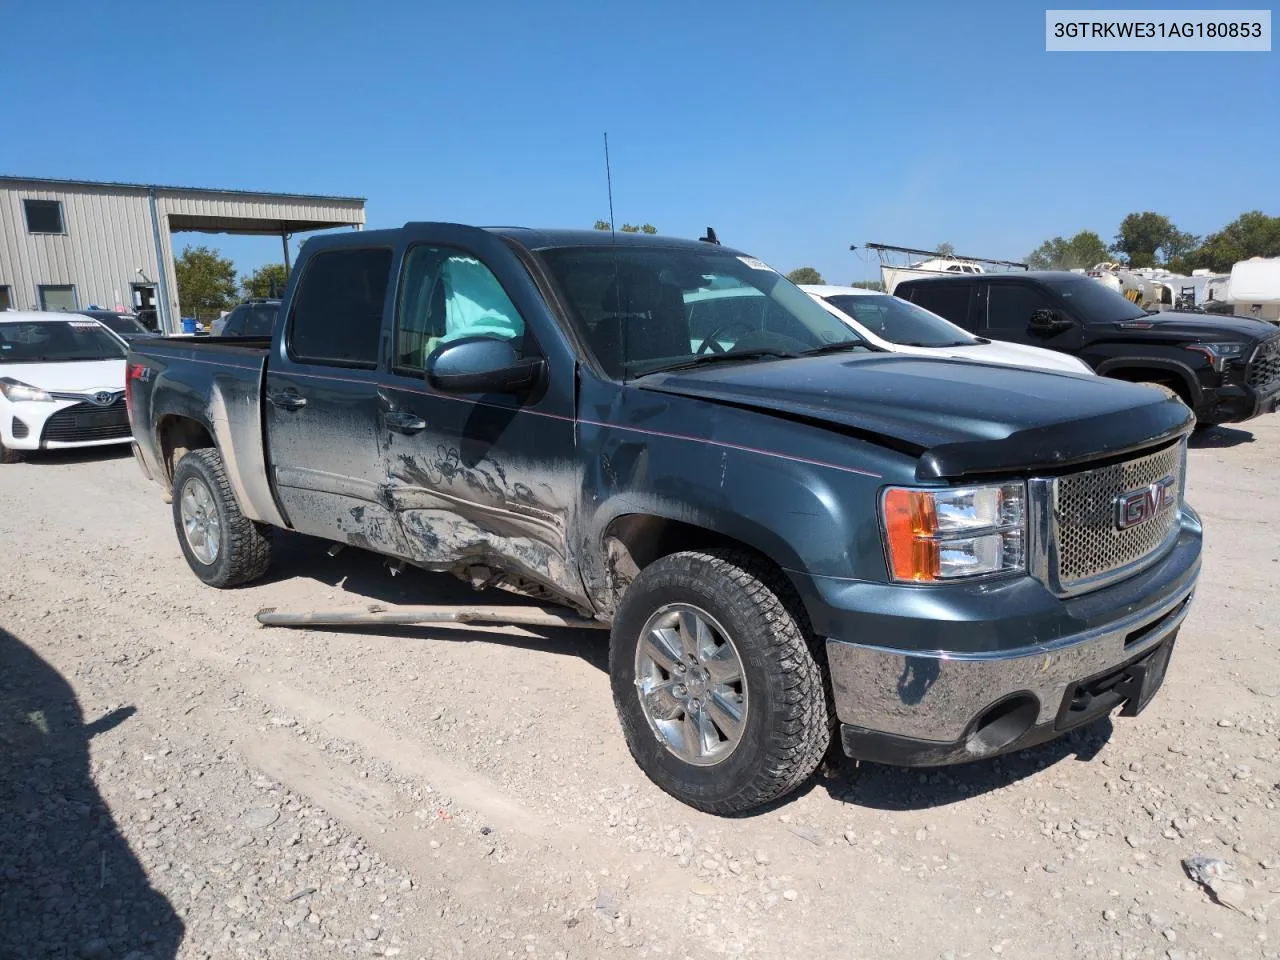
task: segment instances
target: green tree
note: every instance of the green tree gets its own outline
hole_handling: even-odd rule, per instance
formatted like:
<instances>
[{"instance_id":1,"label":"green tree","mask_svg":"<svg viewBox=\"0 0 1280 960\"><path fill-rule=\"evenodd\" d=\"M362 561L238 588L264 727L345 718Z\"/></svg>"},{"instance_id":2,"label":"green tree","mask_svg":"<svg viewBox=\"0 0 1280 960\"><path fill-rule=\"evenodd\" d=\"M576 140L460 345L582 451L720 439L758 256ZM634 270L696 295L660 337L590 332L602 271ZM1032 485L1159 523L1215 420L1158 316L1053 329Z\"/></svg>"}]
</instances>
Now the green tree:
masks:
<instances>
[{"instance_id":1,"label":"green tree","mask_svg":"<svg viewBox=\"0 0 1280 960\"><path fill-rule=\"evenodd\" d=\"M652 235L658 232L656 227L649 223L645 223L639 226L627 223L618 228L620 232L632 234L640 233ZM607 231L611 229L610 221L604 220L597 220L594 225L594 229L603 231Z\"/></svg>"},{"instance_id":2,"label":"green tree","mask_svg":"<svg viewBox=\"0 0 1280 960\"><path fill-rule=\"evenodd\" d=\"M287 270L283 264L273 263L260 266L253 274L243 278L243 286L246 296L253 297L278 297L283 294L288 278Z\"/></svg>"},{"instance_id":3,"label":"green tree","mask_svg":"<svg viewBox=\"0 0 1280 960\"><path fill-rule=\"evenodd\" d=\"M1122 221L1111 249L1123 255L1130 267L1148 267L1156 264L1156 253L1170 243L1176 229L1167 217L1148 211L1140 213L1130 213Z\"/></svg>"},{"instance_id":4,"label":"green tree","mask_svg":"<svg viewBox=\"0 0 1280 960\"><path fill-rule=\"evenodd\" d=\"M1187 265L1192 268L1205 268L1222 273L1229 272L1234 263L1257 256L1264 257L1280 257L1280 216L1272 217L1258 211L1250 211L1241 215L1218 232L1208 235L1200 246L1185 257Z\"/></svg>"},{"instance_id":5,"label":"green tree","mask_svg":"<svg viewBox=\"0 0 1280 960\"><path fill-rule=\"evenodd\" d=\"M787 279L796 284L823 285L824 281L820 273L814 268L810 266L803 266L790 271L787 275Z\"/></svg>"},{"instance_id":6,"label":"green tree","mask_svg":"<svg viewBox=\"0 0 1280 960\"><path fill-rule=\"evenodd\" d=\"M954 256L954 248L952 244L944 241L937 246L936 252L939 257L950 257Z\"/></svg>"},{"instance_id":7,"label":"green tree","mask_svg":"<svg viewBox=\"0 0 1280 960\"><path fill-rule=\"evenodd\" d=\"M1110 252L1106 244L1098 234L1092 231L1081 231L1068 239L1059 236L1044 242L1034 251L1027 255L1027 263L1031 268L1039 270L1067 270L1081 268L1087 269L1099 263L1110 260Z\"/></svg>"},{"instance_id":8,"label":"green tree","mask_svg":"<svg viewBox=\"0 0 1280 960\"><path fill-rule=\"evenodd\" d=\"M885 288L883 281L877 280L861 280L852 282L848 285L855 288L865 289L880 292L884 292Z\"/></svg>"},{"instance_id":9,"label":"green tree","mask_svg":"<svg viewBox=\"0 0 1280 960\"><path fill-rule=\"evenodd\" d=\"M236 295L236 272L232 261L222 257L215 251L205 246L193 247L187 245L176 260L175 265L180 310L185 315L200 318L212 318L229 307Z\"/></svg>"}]
</instances>

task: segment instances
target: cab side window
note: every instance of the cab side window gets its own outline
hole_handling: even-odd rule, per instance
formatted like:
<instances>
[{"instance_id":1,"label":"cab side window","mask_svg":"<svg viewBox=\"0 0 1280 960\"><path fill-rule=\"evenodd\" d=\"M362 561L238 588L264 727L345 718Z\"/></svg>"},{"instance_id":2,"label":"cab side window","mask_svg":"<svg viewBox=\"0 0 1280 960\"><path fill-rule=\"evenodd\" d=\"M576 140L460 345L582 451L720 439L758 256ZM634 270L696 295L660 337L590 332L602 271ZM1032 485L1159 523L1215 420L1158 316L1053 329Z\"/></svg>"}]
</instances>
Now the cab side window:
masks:
<instances>
[{"instance_id":1,"label":"cab side window","mask_svg":"<svg viewBox=\"0 0 1280 960\"><path fill-rule=\"evenodd\" d=\"M1023 283L992 282L988 284L988 305L987 316L988 330L1026 330L1034 310L1053 307L1047 294L1039 288Z\"/></svg>"},{"instance_id":2,"label":"cab side window","mask_svg":"<svg viewBox=\"0 0 1280 960\"><path fill-rule=\"evenodd\" d=\"M377 366L384 302L392 256L390 248L362 248L358 249L336 249L316 254L308 263L299 285L290 317L289 338L290 353L297 361L369 369Z\"/></svg>"},{"instance_id":3,"label":"cab side window","mask_svg":"<svg viewBox=\"0 0 1280 960\"><path fill-rule=\"evenodd\" d=\"M930 281L925 281L911 288L909 298L911 302L942 317L963 328L973 331L977 325L977 318L970 319L971 284Z\"/></svg>"},{"instance_id":4,"label":"cab side window","mask_svg":"<svg viewBox=\"0 0 1280 960\"><path fill-rule=\"evenodd\" d=\"M510 340L519 356L524 353L525 322L496 277L481 261L460 250L420 245L412 248L406 256L397 309L396 341L394 364L397 368L419 371L425 369L427 357L439 346L465 336L488 335Z\"/></svg>"}]
</instances>

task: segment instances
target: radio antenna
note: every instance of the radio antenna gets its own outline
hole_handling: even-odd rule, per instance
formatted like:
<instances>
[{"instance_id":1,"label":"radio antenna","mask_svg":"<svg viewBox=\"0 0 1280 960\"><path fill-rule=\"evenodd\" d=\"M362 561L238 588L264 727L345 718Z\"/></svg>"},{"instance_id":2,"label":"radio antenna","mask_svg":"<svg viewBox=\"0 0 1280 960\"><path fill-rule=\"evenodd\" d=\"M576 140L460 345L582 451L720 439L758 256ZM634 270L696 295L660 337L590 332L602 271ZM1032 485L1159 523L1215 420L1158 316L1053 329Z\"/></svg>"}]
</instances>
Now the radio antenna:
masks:
<instances>
[{"instance_id":1,"label":"radio antenna","mask_svg":"<svg viewBox=\"0 0 1280 960\"><path fill-rule=\"evenodd\" d=\"M616 241L615 219L612 192L611 169L607 130L603 135L611 241L611 246L614 274L613 288L615 293L615 313L620 341L619 348L622 365L621 375L624 382L627 378L627 332L621 306L621 291Z\"/></svg>"},{"instance_id":2,"label":"radio antenna","mask_svg":"<svg viewBox=\"0 0 1280 960\"><path fill-rule=\"evenodd\" d=\"M603 133L604 143L604 150L606 169L607 189L610 220L611 241L616 242L614 211L612 192L610 158L609 153L608 136L607 131Z\"/></svg>"}]
</instances>

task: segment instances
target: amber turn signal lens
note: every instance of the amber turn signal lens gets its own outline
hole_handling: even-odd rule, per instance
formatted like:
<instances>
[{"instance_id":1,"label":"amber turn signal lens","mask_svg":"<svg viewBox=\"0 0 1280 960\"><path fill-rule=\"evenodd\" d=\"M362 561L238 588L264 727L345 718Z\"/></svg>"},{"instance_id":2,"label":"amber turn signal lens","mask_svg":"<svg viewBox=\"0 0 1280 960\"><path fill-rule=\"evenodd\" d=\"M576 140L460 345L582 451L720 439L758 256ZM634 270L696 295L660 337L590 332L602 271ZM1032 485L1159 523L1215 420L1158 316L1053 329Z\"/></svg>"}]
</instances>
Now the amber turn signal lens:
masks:
<instances>
[{"instance_id":1,"label":"amber turn signal lens","mask_svg":"<svg viewBox=\"0 0 1280 960\"><path fill-rule=\"evenodd\" d=\"M939 544L933 537L937 529L936 509L933 498L927 492L893 487L885 492L883 503L884 520L887 537L887 550L893 577L899 581L931 582L939 578Z\"/></svg>"}]
</instances>

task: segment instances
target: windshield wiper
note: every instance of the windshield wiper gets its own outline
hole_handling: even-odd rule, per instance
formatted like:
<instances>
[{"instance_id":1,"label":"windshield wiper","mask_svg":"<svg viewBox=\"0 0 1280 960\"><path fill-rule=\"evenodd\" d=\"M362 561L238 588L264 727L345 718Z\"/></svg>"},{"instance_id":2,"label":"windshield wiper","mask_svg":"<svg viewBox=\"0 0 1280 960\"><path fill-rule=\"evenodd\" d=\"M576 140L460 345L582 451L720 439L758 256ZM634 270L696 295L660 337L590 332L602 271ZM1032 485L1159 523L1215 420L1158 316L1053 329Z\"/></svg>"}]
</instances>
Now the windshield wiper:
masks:
<instances>
[{"instance_id":1,"label":"windshield wiper","mask_svg":"<svg viewBox=\"0 0 1280 960\"><path fill-rule=\"evenodd\" d=\"M857 348L867 348L866 344L859 340L851 340L825 344L821 346L804 351L801 356L815 356L832 353L843 352Z\"/></svg>"},{"instance_id":2,"label":"windshield wiper","mask_svg":"<svg viewBox=\"0 0 1280 960\"><path fill-rule=\"evenodd\" d=\"M899 345L928 348L941 348L974 345L969 341L962 341L944 342L942 343L932 342L908 341L906 342L899 342Z\"/></svg>"},{"instance_id":3,"label":"windshield wiper","mask_svg":"<svg viewBox=\"0 0 1280 960\"><path fill-rule=\"evenodd\" d=\"M643 376L659 373L673 372L722 362L755 360L768 358L775 359L796 358L802 354L776 349L759 349L733 352L711 353L695 357L669 365L660 367L646 372Z\"/></svg>"}]
</instances>

